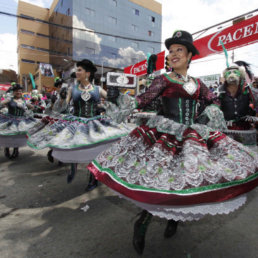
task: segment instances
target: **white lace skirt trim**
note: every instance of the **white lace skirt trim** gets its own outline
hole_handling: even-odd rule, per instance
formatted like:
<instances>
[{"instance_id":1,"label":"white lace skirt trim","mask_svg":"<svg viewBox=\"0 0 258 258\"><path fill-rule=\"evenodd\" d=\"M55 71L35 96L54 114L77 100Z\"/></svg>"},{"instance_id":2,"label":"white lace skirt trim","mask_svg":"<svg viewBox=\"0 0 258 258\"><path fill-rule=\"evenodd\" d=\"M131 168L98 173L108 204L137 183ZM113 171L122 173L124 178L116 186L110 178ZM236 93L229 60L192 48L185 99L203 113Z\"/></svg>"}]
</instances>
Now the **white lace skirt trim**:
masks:
<instances>
[{"instance_id":1,"label":"white lace skirt trim","mask_svg":"<svg viewBox=\"0 0 258 258\"><path fill-rule=\"evenodd\" d=\"M117 139L110 141L100 144L96 144L95 146L91 146L87 148L67 149L63 149L53 148L52 156L56 159L64 163L85 163L93 160L100 153L108 148L112 147L111 146L114 142L119 140L120 139Z\"/></svg>"},{"instance_id":2,"label":"white lace skirt trim","mask_svg":"<svg viewBox=\"0 0 258 258\"><path fill-rule=\"evenodd\" d=\"M168 206L152 205L136 201L124 196L117 192L113 190L120 198L124 198L132 202L137 206L151 213L152 215L167 219L167 220L172 219L176 221L189 221L198 220L202 218L206 215L228 214L234 211L244 205L247 199L246 194L237 197L224 202L193 205L185 206Z\"/></svg>"}]
</instances>

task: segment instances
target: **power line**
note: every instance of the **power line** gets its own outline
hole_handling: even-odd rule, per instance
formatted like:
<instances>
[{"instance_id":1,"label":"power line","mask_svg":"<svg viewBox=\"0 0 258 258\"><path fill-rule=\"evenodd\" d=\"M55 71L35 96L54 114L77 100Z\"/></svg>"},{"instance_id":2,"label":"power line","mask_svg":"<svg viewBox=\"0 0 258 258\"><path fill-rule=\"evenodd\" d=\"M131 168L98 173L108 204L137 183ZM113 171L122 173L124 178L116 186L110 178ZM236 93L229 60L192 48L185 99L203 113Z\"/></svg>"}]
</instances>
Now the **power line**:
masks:
<instances>
[{"instance_id":1,"label":"power line","mask_svg":"<svg viewBox=\"0 0 258 258\"><path fill-rule=\"evenodd\" d=\"M134 41L145 42L159 44L163 44L163 42L159 41L146 40L144 39L134 38L123 36L113 34L97 31L70 26L63 25L43 20L37 18L20 15L12 14L13 13L4 12L0 11L0 15L4 15L16 18L28 20L42 23L59 27L64 29L71 30L75 30L87 32L91 33L98 34L106 36L112 36L116 38L119 38Z\"/></svg>"},{"instance_id":2,"label":"power line","mask_svg":"<svg viewBox=\"0 0 258 258\"><path fill-rule=\"evenodd\" d=\"M224 24L233 20L235 20L242 17L247 15L258 11L258 9L254 9L256 10L250 11L248 12L235 17L219 23L206 28L196 32L191 35L194 35L200 33L202 33L203 31L203 33L210 29L218 26Z\"/></svg>"},{"instance_id":3,"label":"power line","mask_svg":"<svg viewBox=\"0 0 258 258\"><path fill-rule=\"evenodd\" d=\"M75 29L76 30L83 31L95 34L98 34L106 36L112 36L112 37L124 39L134 41L145 42L157 44L163 44L163 42L159 41L155 41L129 37L113 34L97 31L92 30L90 29L86 29L70 26L68 26L51 22L36 18L28 16L19 15L10 13L8 12L4 12L0 11L0 15L4 15L22 19L24 19L32 21L44 23L50 25L56 26L61 28L71 30ZM213 28L231 21L242 17L247 15L258 11L258 8L254 10L250 11L241 15L237 16L227 20L208 27L199 31L192 33L193 36L199 33L202 33L193 40L195 40L198 38L203 34L209 30Z\"/></svg>"}]
</instances>

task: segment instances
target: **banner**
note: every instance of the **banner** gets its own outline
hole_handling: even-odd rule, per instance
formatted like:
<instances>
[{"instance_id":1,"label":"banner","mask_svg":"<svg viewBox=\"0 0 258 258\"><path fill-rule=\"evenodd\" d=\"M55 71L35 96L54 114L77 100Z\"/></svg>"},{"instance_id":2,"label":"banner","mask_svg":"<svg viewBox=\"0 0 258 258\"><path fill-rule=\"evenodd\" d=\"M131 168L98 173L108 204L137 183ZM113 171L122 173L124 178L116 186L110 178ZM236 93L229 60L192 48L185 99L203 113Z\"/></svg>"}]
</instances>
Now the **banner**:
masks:
<instances>
[{"instance_id":1,"label":"banner","mask_svg":"<svg viewBox=\"0 0 258 258\"><path fill-rule=\"evenodd\" d=\"M42 75L48 77L54 77L54 74L53 69L51 64L41 63L40 63L39 67Z\"/></svg>"},{"instance_id":2,"label":"banner","mask_svg":"<svg viewBox=\"0 0 258 258\"><path fill-rule=\"evenodd\" d=\"M217 86L218 88L220 81L220 74L211 74L213 75L200 76L196 77L199 78L204 82L207 87L212 86Z\"/></svg>"},{"instance_id":3,"label":"banner","mask_svg":"<svg viewBox=\"0 0 258 258\"><path fill-rule=\"evenodd\" d=\"M194 60L208 56L208 55L222 53L223 49L220 41L222 41L224 45L227 50L231 50L251 44L258 43L258 14L250 19L244 20L234 25L202 38L194 41L195 47L199 50L200 54L193 57L192 60Z\"/></svg>"},{"instance_id":4,"label":"banner","mask_svg":"<svg viewBox=\"0 0 258 258\"><path fill-rule=\"evenodd\" d=\"M137 76L139 76L147 74L147 59L140 62L130 66L124 68L124 73L129 74L133 74ZM165 51L163 51L157 54L156 71L163 69L165 65Z\"/></svg>"},{"instance_id":5,"label":"banner","mask_svg":"<svg viewBox=\"0 0 258 258\"><path fill-rule=\"evenodd\" d=\"M0 91L6 91L12 86L10 84L0 84Z\"/></svg>"}]
</instances>

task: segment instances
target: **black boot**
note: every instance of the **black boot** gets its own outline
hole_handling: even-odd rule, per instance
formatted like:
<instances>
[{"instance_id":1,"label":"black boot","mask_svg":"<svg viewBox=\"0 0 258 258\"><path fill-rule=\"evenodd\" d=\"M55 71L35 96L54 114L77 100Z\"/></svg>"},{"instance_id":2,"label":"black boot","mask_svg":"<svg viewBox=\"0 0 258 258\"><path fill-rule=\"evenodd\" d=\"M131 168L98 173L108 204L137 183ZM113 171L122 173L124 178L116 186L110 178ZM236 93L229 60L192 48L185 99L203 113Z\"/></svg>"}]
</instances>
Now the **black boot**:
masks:
<instances>
[{"instance_id":1,"label":"black boot","mask_svg":"<svg viewBox=\"0 0 258 258\"><path fill-rule=\"evenodd\" d=\"M13 152L10 158L13 159L17 158L19 155L19 151L17 147L13 149Z\"/></svg>"},{"instance_id":2,"label":"black boot","mask_svg":"<svg viewBox=\"0 0 258 258\"><path fill-rule=\"evenodd\" d=\"M143 210L139 219L135 222L134 226L133 245L138 254L142 254L145 246L145 236L147 229L148 226L151 220L152 216L153 215L148 212L149 211Z\"/></svg>"},{"instance_id":3,"label":"black boot","mask_svg":"<svg viewBox=\"0 0 258 258\"><path fill-rule=\"evenodd\" d=\"M71 168L69 172L68 173L67 179L67 183L71 183L73 180L75 176L75 174L77 170L77 163L71 163Z\"/></svg>"},{"instance_id":4,"label":"black boot","mask_svg":"<svg viewBox=\"0 0 258 258\"><path fill-rule=\"evenodd\" d=\"M173 236L176 232L177 231L178 221L174 221L173 219L169 220L168 219L167 225L165 230L164 235L165 238L169 238Z\"/></svg>"},{"instance_id":5,"label":"black boot","mask_svg":"<svg viewBox=\"0 0 258 258\"><path fill-rule=\"evenodd\" d=\"M54 159L52 155L53 150L51 149L50 149L47 154L48 161L52 163L54 162Z\"/></svg>"},{"instance_id":6,"label":"black boot","mask_svg":"<svg viewBox=\"0 0 258 258\"><path fill-rule=\"evenodd\" d=\"M85 190L86 192L90 191L94 189L98 186L98 181L94 176L92 173L90 173L90 177L89 182Z\"/></svg>"},{"instance_id":7,"label":"black boot","mask_svg":"<svg viewBox=\"0 0 258 258\"><path fill-rule=\"evenodd\" d=\"M10 157L10 153L9 148L4 148L4 153L6 158L10 159L11 155Z\"/></svg>"}]
</instances>

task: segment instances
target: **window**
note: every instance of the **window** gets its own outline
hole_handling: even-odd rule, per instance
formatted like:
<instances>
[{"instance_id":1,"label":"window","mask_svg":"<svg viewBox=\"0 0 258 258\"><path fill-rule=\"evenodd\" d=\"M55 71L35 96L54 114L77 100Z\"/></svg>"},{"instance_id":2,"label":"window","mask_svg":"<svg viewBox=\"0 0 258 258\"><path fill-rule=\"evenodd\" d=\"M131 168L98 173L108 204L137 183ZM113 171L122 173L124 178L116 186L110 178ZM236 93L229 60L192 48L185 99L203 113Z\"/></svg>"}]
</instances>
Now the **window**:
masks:
<instances>
[{"instance_id":1,"label":"window","mask_svg":"<svg viewBox=\"0 0 258 258\"><path fill-rule=\"evenodd\" d=\"M94 17L95 15L95 10L88 8L86 8L86 14L89 16Z\"/></svg>"},{"instance_id":2,"label":"window","mask_svg":"<svg viewBox=\"0 0 258 258\"><path fill-rule=\"evenodd\" d=\"M116 53L111 53L111 55L112 59L116 59L117 57Z\"/></svg>"},{"instance_id":3,"label":"window","mask_svg":"<svg viewBox=\"0 0 258 258\"><path fill-rule=\"evenodd\" d=\"M66 15L70 16L70 8L68 8L66 12Z\"/></svg>"},{"instance_id":4,"label":"window","mask_svg":"<svg viewBox=\"0 0 258 258\"><path fill-rule=\"evenodd\" d=\"M92 48L85 47L85 51L87 54L91 54L91 55L95 54L95 50L96 49Z\"/></svg>"},{"instance_id":5,"label":"window","mask_svg":"<svg viewBox=\"0 0 258 258\"><path fill-rule=\"evenodd\" d=\"M138 31L138 27L136 25L132 24L131 27L133 31Z\"/></svg>"},{"instance_id":6,"label":"window","mask_svg":"<svg viewBox=\"0 0 258 258\"><path fill-rule=\"evenodd\" d=\"M154 32L149 30L148 33L149 36L152 37L154 36Z\"/></svg>"},{"instance_id":7,"label":"window","mask_svg":"<svg viewBox=\"0 0 258 258\"><path fill-rule=\"evenodd\" d=\"M151 54L155 53L155 49L152 47L148 47L147 49L150 54L151 52Z\"/></svg>"},{"instance_id":8,"label":"window","mask_svg":"<svg viewBox=\"0 0 258 258\"><path fill-rule=\"evenodd\" d=\"M108 36L108 39L113 42L116 42L116 37L112 36Z\"/></svg>"},{"instance_id":9,"label":"window","mask_svg":"<svg viewBox=\"0 0 258 258\"><path fill-rule=\"evenodd\" d=\"M22 62L26 63L30 63L34 64L35 62L36 61L25 59L21 59Z\"/></svg>"},{"instance_id":10,"label":"window","mask_svg":"<svg viewBox=\"0 0 258 258\"><path fill-rule=\"evenodd\" d=\"M44 52L49 52L49 49L41 48L37 47L37 50Z\"/></svg>"},{"instance_id":11,"label":"window","mask_svg":"<svg viewBox=\"0 0 258 258\"><path fill-rule=\"evenodd\" d=\"M21 17L29 19L33 19L34 21L34 17L22 14L20 14Z\"/></svg>"},{"instance_id":12,"label":"window","mask_svg":"<svg viewBox=\"0 0 258 258\"><path fill-rule=\"evenodd\" d=\"M20 31L23 33L31 35L34 35L35 33L31 31L22 29Z\"/></svg>"},{"instance_id":13,"label":"window","mask_svg":"<svg viewBox=\"0 0 258 258\"><path fill-rule=\"evenodd\" d=\"M21 44L22 49L23 48L30 49L34 50L36 48L33 46L28 45L24 44Z\"/></svg>"},{"instance_id":14,"label":"window","mask_svg":"<svg viewBox=\"0 0 258 258\"><path fill-rule=\"evenodd\" d=\"M132 42L132 47L136 49L140 48L139 47L139 43L137 42Z\"/></svg>"},{"instance_id":15,"label":"window","mask_svg":"<svg viewBox=\"0 0 258 258\"><path fill-rule=\"evenodd\" d=\"M150 17L151 22L155 23L155 17L151 16Z\"/></svg>"},{"instance_id":16,"label":"window","mask_svg":"<svg viewBox=\"0 0 258 258\"><path fill-rule=\"evenodd\" d=\"M114 6L116 7L117 5L117 0L110 0L110 3Z\"/></svg>"},{"instance_id":17,"label":"window","mask_svg":"<svg viewBox=\"0 0 258 258\"><path fill-rule=\"evenodd\" d=\"M49 36L44 34L38 33L37 32L37 36L48 38L49 38Z\"/></svg>"},{"instance_id":18,"label":"window","mask_svg":"<svg viewBox=\"0 0 258 258\"><path fill-rule=\"evenodd\" d=\"M139 10L137 9L133 9L133 13L138 16L139 16Z\"/></svg>"},{"instance_id":19,"label":"window","mask_svg":"<svg viewBox=\"0 0 258 258\"><path fill-rule=\"evenodd\" d=\"M117 24L117 18L110 16L109 17L109 22L113 24Z\"/></svg>"}]
</instances>

